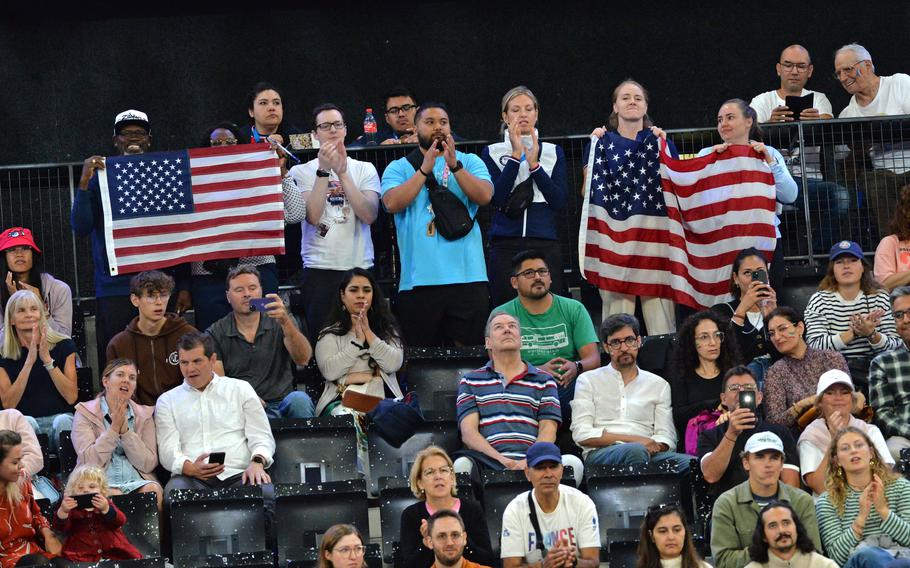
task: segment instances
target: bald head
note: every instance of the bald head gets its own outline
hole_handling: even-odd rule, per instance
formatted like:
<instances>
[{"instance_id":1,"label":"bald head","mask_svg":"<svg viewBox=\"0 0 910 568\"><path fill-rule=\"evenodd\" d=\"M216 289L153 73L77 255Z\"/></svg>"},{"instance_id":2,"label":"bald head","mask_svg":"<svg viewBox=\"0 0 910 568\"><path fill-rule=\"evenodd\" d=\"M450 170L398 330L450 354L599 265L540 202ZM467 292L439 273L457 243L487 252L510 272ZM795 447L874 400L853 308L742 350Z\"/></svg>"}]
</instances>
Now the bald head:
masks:
<instances>
[{"instance_id":1,"label":"bald head","mask_svg":"<svg viewBox=\"0 0 910 568\"><path fill-rule=\"evenodd\" d=\"M787 96L800 96L813 72L813 68L808 50L797 44L786 47L781 53L776 69L781 81L781 88Z\"/></svg>"},{"instance_id":2,"label":"bald head","mask_svg":"<svg viewBox=\"0 0 910 568\"><path fill-rule=\"evenodd\" d=\"M810 64L811 64L811 58L807 49L798 44L793 44L783 49L780 55L779 61L782 62L788 59L794 60L790 58L796 57Z\"/></svg>"}]
</instances>

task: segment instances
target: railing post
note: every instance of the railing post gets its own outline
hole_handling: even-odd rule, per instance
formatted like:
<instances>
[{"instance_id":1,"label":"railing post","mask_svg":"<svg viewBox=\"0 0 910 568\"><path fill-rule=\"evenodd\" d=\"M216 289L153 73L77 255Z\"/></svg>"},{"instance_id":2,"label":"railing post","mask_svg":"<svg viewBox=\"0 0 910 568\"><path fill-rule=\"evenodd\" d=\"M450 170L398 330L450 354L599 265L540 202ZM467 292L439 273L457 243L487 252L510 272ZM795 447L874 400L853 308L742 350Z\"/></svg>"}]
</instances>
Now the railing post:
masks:
<instances>
[{"instance_id":1,"label":"railing post","mask_svg":"<svg viewBox=\"0 0 910 568\"><path fill-rule=\"evenodd\" d=\"M799 156L800 174L802 195L804 204L804 214L806 222L806 233L808 260L808 265L813 268L816 264L814 253L812 239L812 227L810 209L810 203L808 191L808 181L806 161L806 156L804 140L803 125L802 121L798 121L796 124L798 130Z\"/></svg>"}]
</instances>

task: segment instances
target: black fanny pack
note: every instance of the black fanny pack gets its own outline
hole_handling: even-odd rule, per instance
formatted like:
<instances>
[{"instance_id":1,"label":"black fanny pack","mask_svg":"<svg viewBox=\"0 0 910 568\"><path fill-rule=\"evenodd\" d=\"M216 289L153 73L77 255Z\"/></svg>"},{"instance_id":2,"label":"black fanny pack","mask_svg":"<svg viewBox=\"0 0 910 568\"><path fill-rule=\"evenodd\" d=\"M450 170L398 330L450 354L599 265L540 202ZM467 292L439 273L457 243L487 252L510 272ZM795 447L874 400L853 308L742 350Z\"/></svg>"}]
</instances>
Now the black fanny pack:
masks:
<instances>
[{"instance_id":1,"label":"black fanny pack","mask_svg":"<svg viewBox=\"0 0 910 568\"><path fill-rule=\"evenodd\" d=\"M503 214L510 218L516 219L522 216L524 212L530 205L533 201L534 196L533 181L530 177L514 187L506 202L500 209Z\"/></svg>"},{"instance_id":2,"label":"black fanny pack","mask_svg":"<svg viewBox=\"0 0 910 568\"><path fill-rule=\"evenodd\" d=\"M428 192L428 196L433 210L435 227L439 234L447 240L457 240L467 235L473 227L474 221L463 202L446 187L439 184L431 170L425 182ZM406 158L415 170L420 170L423 160L423 154L416 148Z\"/></svg>"}]
</instances>

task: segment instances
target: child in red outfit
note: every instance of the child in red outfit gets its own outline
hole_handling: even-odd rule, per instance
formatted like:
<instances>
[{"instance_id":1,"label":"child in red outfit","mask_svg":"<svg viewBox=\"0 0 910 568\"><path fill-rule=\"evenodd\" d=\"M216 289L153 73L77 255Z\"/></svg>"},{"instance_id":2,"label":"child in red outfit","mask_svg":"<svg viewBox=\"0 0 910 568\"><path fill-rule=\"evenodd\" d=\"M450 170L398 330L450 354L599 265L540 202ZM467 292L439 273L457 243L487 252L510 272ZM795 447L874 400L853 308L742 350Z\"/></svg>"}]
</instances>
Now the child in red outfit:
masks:
<instances>
[{"instance_id":1,"label":"child in red outfit","mask_svg":"<svg viewBox=\"0 0 910 568\"><path fill-rule=\"evenodd\" d=\"M108 498L109 490L104 470L90 466L80 466L75 469L70 476L64 493L64 497L54 517L54 527L67 535L61 556L71 561L80 562L96 562L102 560L122 560L137 559L142 557L138 550L131 544L120 528L126 523L126 516ZM73 495L95 494L91 500L92 507L88 509L80 509Z\"/></svg>"}]
</instances>

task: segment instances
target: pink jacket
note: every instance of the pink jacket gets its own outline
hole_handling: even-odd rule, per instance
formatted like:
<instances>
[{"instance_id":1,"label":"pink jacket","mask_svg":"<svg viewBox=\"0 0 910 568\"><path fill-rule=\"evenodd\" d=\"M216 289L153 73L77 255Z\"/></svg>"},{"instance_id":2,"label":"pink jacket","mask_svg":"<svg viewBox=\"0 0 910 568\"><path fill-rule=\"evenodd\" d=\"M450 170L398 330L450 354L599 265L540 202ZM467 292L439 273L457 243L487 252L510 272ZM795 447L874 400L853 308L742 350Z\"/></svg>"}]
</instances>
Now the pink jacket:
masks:
<instances>
[{"instance_id":1,"label":"pink jacket","mask_svg":"<svg viewBox=\"0 0 910 568\"><path fill-rule=\"evenodd\" d=\"M121 438L124 451L128 459L144 479L158 482L153 473L158 463L155 421L153 417L154 407L141 405L130 399L129 405L134 415L135 429L131 429L121 436L106 428L99 397L92 400L76 405L72 434L72 441L78 458L77 465L91 465L106 469L116 448L117 440Z\"/></svg>"},{"instance_id":2,"label":"pink jacket","mask_svg":"<svg viewBox=\"0 0 910 568\"><path fill-rule=\"evenodd\" d=\"M20 464L33 476L43 469L43 456L38 439L33 429L21 412L15 409L0 410L0 430L9 430L14 431L20 435L22 439L22 456Z\"/></svg>"}]
</instances>

